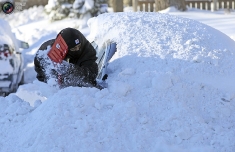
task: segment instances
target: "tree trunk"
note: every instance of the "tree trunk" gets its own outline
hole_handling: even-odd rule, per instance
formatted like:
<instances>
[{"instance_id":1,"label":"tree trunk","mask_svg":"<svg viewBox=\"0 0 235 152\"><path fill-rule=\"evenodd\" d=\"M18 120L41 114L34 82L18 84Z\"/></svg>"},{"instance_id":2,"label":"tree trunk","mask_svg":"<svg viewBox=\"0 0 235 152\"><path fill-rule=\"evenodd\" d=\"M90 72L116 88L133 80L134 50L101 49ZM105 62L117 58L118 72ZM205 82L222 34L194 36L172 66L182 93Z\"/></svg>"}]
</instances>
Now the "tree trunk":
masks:
<instances>
[{"instance_id":1,"label":"tree trunk","mask_svg":"<svg viewBox=\"0 0 235 152\"><path fill-rule=\"evenodd\" d=\"M186 7L185 0L155 0L158 1L158 6L159 4L158 8L161 10L166 9L168 7L173 6L177 9L181 11L185 11L187 9Z\"/></svg>"},{"instance_id":2,"label":"tree trunk","mask_svg":"<svg viewBox=\"0 0 235 152\"><path fill-rule=\"evenodd\" d=\"M218 0L213 0L212 9L211 10L212 12L217 10L217 6L218 8L217 4Z\"/></svg>"},{"instance_id":3,"label":"tree trunk","mask_svg":"<svg viewBox=\"0 0 235 152\"><path fill-rule=\"evenodd\" d=\"M113 0L113 11L116 12L123 12L123 0Z\"/></svg>"},{"instance_id":4,"label":"tree trunk","mask_svg":"<svg viewBox=\"0 0 235 152\"><path fill-rule=\"evenodd\" d=\"M170 4L169 2L169 6L175 6L175 8L181 11L185 11L186 9L186 7L185 0L169 0Z\"/></svg>"},{"instance_id":5,"label":"tree trunk","mask_svg":"<svg viewBox=\"0 0 235 152\"><path fill-rule=\"evenodd\" d=\"M137 10L138 4L138 0L132 0L133 10L135 13Z\"/></svg>"}]
</instances>

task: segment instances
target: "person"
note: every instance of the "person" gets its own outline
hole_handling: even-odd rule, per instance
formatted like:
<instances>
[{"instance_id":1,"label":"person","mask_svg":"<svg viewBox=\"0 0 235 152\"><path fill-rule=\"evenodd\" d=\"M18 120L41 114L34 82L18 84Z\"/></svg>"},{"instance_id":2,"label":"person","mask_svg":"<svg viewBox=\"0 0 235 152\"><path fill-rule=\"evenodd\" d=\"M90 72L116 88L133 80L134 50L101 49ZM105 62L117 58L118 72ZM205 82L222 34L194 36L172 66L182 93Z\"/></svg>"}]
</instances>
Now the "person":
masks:
<instances>
[{"instance_id":1,"label":"person","mask_svg":"<svg viewBox=\"0 0 235 152\"><path fill-rule=\"evenodd\" d=\"M98 66L96 62L97 57L96 56L96 51L91 44L79 30L72 28L65 28L58 33L56 39L52 39L45 42L41 45L36 54L34 60L35 70L37 74L36 78L40 81L47 83L51 80L55 80L60 88L71 86L86 87L96 87L100 89L96 83L96 79L98 72ZM57 49L63 46L62 41L66 47L65 54L61 53Z\"/></svg>"}]
</instances>

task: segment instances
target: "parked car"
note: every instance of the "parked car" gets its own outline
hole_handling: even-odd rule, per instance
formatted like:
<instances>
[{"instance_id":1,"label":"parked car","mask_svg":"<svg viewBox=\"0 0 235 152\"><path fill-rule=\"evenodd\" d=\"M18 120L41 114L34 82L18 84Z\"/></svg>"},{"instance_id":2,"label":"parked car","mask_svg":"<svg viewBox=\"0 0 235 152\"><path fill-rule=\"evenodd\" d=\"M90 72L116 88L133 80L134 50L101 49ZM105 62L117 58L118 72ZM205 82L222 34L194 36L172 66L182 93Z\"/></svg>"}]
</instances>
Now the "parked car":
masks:
<instances>
[{"instance_id":1,"label":"parked car","mask_svg":"<svg viewBox=\"0 0 235 152\"><path fill-rule=\"evenodd\" d=\"M18 86L24 83L24 61L23 56L20 50L20 48L24 48L25 49L29 47L27 43L16 39L15 35L11 32L11 28L8 23L4 20L0 18L0 25L1 23L0 32L0 96L5 96L9 94L10 93L15 92L18 88Z\"/></svg>"}]
</instances>

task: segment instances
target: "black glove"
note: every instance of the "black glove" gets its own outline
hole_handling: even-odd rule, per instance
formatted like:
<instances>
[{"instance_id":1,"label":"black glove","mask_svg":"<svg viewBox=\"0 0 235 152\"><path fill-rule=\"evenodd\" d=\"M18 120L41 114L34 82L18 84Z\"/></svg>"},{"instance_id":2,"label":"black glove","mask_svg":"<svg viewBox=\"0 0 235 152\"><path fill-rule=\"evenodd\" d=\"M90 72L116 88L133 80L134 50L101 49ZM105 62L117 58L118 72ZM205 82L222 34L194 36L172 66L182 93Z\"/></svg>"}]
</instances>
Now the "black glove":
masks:
<instances>
[{"instance_id":1,"label":"black glove","mask_svg":"<svg viewBox=\"0 0 235 152\"><path fill-rule=\"evenodd\" d=\"M66 77L69 77L67 76L71 73L73 66L73 65L65 61L62 61L62 63L58 64L55 65L53 69L52 69L50 73L51 77L51 78L55 78L58 83L59 86L63 85Z\"/></svg>"}]
</instances>

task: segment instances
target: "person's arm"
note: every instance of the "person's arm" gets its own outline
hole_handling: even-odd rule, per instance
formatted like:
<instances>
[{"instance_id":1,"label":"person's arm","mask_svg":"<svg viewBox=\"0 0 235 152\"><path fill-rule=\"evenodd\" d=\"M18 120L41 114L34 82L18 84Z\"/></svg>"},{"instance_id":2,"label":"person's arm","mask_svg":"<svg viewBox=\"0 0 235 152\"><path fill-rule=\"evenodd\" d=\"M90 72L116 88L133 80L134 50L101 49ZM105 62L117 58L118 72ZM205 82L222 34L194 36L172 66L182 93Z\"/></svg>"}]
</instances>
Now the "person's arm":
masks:
<instances>
[{"instance_id":1,"label":"person's arm","mask_svg":"<svg viewBox=\"0 0 235 152\"><path fill-rule=\"evenodd\" d=\"M95 62L91 63L88 65L84 65L80 66L69 63L65 61L63 61L62 64L61 64L57 67L55 69L59 78L58 80L59 82L60 87L64 88L65 87L71 86L88 87L92 87L96 85L96 82L95 82L98 71L98 67L96 63Z\"/></svg>"},{"instance_id":2,"label":"person's arm","mask_svg":"<svg viewBox=\"0 0 235 152\"><path fill-rule=\"evenodd\" d=\"M39 57L39 50L42 51L48 50L47 49L48 46L52 46L52 44L53 44L55 40L53 39L48 41L47 41L42 44L38 50L38 51L35 56L34 59L34 68L37 74L36 78L40 81L45 82L47 82L47 78L48 79L45 72L45 68L46 68L44 63L45 61L45 59Z\"/></svg>"}]
</instances>

